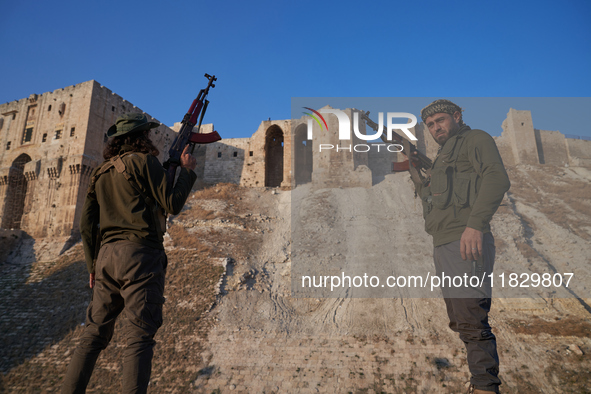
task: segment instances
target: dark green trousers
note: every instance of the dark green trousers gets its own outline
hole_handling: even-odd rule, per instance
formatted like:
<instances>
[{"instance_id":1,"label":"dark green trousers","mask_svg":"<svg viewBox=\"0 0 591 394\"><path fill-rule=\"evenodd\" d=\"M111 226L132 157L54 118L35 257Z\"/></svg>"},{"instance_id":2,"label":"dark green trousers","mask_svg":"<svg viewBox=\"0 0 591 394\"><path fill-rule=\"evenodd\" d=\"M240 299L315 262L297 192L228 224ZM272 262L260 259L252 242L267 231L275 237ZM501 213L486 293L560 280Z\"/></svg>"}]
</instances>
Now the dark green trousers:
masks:
<instances>
[{"instance_id":1,"label":"dark green trousers","mask_svg":"<svg viewBox=\"0 0 591 394\"><path fill-rule=\"evenodd\" d=\"M442 289L449 319L449 327L455 332L459 333L460 339L464 342L467 352L467 359L471 375L471 383L478 389L497 393L501 382L498 376L499 372L499 360L495 335L492 332L487 318L491 307L491 287L490 280L485 280L481 286L471 287L453 286ZM460 241L456 241L434 248L434 258L437 275L441 277L462 277L466 274L472 277L474 268L473 262L468 260L462 260L460 252ZM493 272L495 255L494 239L491 233L485 233L483 239L483 263L482 271L485 276ZM475 275L482 279L482 273L475 273Z\"/></svg>"},{"instance_id":2,"label":"dark green trousers","mask_svg":"<svg viewBox=\"0 0 591 394\"><path fill-rule=\"evenodd\" d=\"M154 336L162 323L162 305L164 301L163 295L167 260L164 250L155 249L128 241L118 241L102 246L95 267L95 285L87 312L85 327L81 340L72 357L64 382L62 393L84 393L100 352L107 347L112 337L116 318L123 312L126 347L124 354L122 393L145 393L150 379L154 343Z\"/></svg>"}]
</instances>

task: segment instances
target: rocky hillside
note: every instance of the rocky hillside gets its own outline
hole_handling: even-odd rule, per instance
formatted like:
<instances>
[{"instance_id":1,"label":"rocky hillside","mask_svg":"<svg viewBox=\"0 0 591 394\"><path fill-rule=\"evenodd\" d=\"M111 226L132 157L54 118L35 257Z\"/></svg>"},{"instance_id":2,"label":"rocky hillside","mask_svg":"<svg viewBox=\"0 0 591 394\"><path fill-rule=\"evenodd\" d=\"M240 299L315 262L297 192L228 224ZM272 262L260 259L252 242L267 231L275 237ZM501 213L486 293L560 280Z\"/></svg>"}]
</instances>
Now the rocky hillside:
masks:
<instances>
[{"instance_id":1,"label":"rocky hillside","mask_svg":"<svg viewBox=\"0 0 591 394\"><path fill-rule=\"evenodd\" d=\"M396 298L354 290L345 293L292 297L292 286L301 263L313 273L336 269L370 269L381 273L411 274L415 268L432 268L430 238L424 233L420 206L406 174L394 174L370 189L312 189L309 185L292 191L241 188L231 185L220 185L194 193L182 214L170 219L167 251L169 256L164 325L159 332L150 392L303 392L453 393L464 390L468 375L463 344L448 328L443 301L438 298ZM591 253L591 173L581 168L509 167L512 187L492 223L497 245L496 273L573 273L579 284L576 290L531 288L521 294L501 289L495 290L491 320L498 339L504 392L536 393L591 392L591 306L588 270ZM52 249L18 233L1 234L0 332L6 345L0 347L0 391L15 392L57 391L80 332L90 292L79 243L56 259L39 259L33 251ZM88 392L110 393L118 391L123 340L117 331L112 343L100 358Z\"/></svg>"}]
</instances>

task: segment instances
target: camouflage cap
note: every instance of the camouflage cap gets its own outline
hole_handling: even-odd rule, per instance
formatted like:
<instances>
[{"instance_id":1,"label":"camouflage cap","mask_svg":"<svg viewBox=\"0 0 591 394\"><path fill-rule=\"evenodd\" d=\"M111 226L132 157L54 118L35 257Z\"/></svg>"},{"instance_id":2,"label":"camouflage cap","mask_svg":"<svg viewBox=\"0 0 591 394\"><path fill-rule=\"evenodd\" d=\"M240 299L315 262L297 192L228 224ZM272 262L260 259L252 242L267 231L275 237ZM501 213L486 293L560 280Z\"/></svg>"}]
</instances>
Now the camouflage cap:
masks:
<instances>
[{"instance_id":1,"label":"camouflage cap","mask_svg":"<svg viewBox=\"0 0 591 394\"><path fill-rule=\"evenodd\" d=\"M446 113L452 115L457 111L459 111L461 116L463 109L456 104L448 100L444 99L440 99L434 101L430 104L421 110L421 117L424 123L427 118L437 113ZM460 117L460 122L463 123L463 122Z\"/></svg>"},{"instance_id":2,"label":"camouflage cap","mask_svg":"<svg viewBox=\"0 0 591 394\"><path fill-rule=\"evenodd\" d=\"M130 113L124 115L120 117L116 120L116 124L110 127L107 132L107 138L116 137L125 135L133 132L140 131L148 130L157 127L161 124L154 122L149 122L147 116L141 113Z\"/></svg>"}]
</instances>

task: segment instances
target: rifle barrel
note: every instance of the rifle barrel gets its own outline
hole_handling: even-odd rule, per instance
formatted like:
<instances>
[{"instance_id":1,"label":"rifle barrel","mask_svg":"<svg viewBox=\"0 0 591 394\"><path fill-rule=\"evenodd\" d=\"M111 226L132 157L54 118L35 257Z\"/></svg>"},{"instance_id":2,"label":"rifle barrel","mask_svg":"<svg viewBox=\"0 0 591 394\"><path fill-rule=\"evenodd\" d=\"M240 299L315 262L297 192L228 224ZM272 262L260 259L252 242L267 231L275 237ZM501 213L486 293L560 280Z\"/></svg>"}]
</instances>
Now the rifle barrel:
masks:
<instances>
[{"instance_id":1,"label":"rifle barrel","mask_svg":"<svg viewBox=\"0 0 591 394\"><path fill-rule=\"evenodd\" d=\"M169 150L169 157L165 165L168 174L167 185L172 188L177 168L180 164L180 160L182 152L187 144L191 143L190 138L198 119L200 126L206 110L208 101L206 99L209 89L216 86L212 83L218 79L205 73L205 77L209 80L206 88L201 90L190 106L189 111L185 114L181 123L182 125Z\"/></svg>"}]
</instances>

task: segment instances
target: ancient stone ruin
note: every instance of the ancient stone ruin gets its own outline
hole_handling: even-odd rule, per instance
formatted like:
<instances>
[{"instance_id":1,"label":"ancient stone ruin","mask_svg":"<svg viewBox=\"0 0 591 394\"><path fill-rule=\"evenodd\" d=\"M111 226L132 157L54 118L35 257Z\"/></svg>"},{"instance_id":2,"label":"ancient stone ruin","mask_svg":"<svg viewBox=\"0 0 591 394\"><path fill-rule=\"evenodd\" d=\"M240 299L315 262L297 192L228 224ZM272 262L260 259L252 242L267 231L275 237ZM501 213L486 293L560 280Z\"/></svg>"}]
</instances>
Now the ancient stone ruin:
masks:
<instances>
[{"instance_id":1,"label":"ancient stone ruin","mask_svg":"<svg viewBox=\"0 0 591 394\"><path fill-rule=\"evenodd\" d=\"M82 83L39 95L33 94L26 98L0 105L0 136L2 148L0 152L0 227L6 229L21 229L34 238L51 237L77 237L80 211L85 197L90 174L93 168L102 161L102 153L106 130L123 113L143 111L94 81ZM162 152L172 140L175 132L162 124L151 135Z\"/></svg>"},{"instance_id":2,"label":"ancient stone ruin","mask_svg":"<svg viewBox=\"0 0 591 394\"><path fill-rule=\"evenodd\" d=\"M75 241L79 235L79 217L92 169L102 161L102 151L106 140L106 131L120 115L141 110L92 79L86 82L0 105L0 227L4 229L21 229L34 238L65 237ZM198 160L197 172L201 184L228 182L248 187L278 187L289 188L311 182L319 187L343 186L348 187L372 187L392 171L392 162L402 160L399 154L385 150L357 151L337 140L335 136L320 133L315 128L312 140L307 139L306 119L264 120L250 138L233 138L197 147L194 153ZM559 132L534 129L530 111L510 110L503 124L503 134L495 139L506 164L547 164L591 167L591 141L569 138ZM178 122L172 128L162 125L153 130L151 137L162 153L158 159L165 160L169 146L180 127ZM421 122L410 130L418 137L417 147L431 157L435 157L437 146ZM320 151L319 144L332 144L339 149ZM337 123L335 115L326 115L329 125ZM357 109L343 109L351 120ZM203 125L201 132L212 132L213 125ZM359 128L365 133L363 121ZM352 144L360 142L353 137Z\"/></svg>"}]
</instances>

